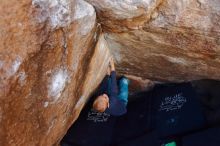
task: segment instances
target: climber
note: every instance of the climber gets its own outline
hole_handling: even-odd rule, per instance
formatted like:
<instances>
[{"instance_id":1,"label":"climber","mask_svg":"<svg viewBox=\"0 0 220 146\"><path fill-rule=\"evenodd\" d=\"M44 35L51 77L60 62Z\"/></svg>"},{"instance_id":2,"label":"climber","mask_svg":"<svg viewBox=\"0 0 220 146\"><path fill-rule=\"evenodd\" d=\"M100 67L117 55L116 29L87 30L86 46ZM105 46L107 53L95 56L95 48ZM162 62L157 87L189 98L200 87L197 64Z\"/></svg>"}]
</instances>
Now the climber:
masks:
<instances>
[{"instance_id":1,"label":"climber","mask_svg":"<svg viewBox=\"0 0 220 146\"><path fill-rule=\"evenodd\" d=\"M110 65L108 69L107 74L103 80L97 93L91 97L88 103L84 108L81 113L79 117L72 127L68 130L68 134L64 138L62 142L63 146L64 144L68 145L81 146L101 146L105 145L106 146L111 143L112 135L113 130L117 117L127 112L126 106L128 101L128 87L129 81L126 77L122 77L118 81L118 85L117 85L115 68L113 59L110 59ZM119 85L119 90L118 88Z\"/></svg>"},{"instance_id":2,"label":"climber","mask_svg":"<svg viewBox=\"0 0 220 146\"><path fill-rule=\"evenodd\" d=\"M118 89L116 77L115 67L113 58L111 58L110 61L108 70L106 75L101 84L100 90L99 91L98 96L93 103L93 109L94 109L98 112L102 113L105 112L111 115L118 116L125 114L127 110L126 111L126 107L128 100L128 88L129 80L125 77L124 76L120 78L118 85L119 85L119 91Z\"/></svg>"}]
</instances>

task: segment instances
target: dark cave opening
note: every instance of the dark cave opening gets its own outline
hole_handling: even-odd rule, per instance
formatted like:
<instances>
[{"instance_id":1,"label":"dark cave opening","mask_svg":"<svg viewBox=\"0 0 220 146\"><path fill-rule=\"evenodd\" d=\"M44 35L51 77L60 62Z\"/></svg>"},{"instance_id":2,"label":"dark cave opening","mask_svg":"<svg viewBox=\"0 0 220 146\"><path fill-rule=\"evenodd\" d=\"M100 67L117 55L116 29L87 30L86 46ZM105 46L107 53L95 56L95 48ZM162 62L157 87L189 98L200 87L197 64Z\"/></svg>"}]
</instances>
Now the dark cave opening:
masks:
<instances>
[{"instance_id":1,"label":"dark cave opening","mask_svg":"<svg viewBox=\"0 0 220 146\"><path fill-rule=\"evenodd\" d=\"M219 138L220 136L220 81L206 79L202 80L198 80L185 83L156 84L150 91L141 91L130 94L127 108L128 112L124 115L119 117L114 117L97 113L89 114L90 106L89 108L89 103L85 106L78 119L71 127L61 142L61 146L139 146L185 146L206 146L210 145L214 146L218 146L220 142ZM182 95L177 94L181 92L185 98L182 98Z\"/></svg>"}]
</instances>

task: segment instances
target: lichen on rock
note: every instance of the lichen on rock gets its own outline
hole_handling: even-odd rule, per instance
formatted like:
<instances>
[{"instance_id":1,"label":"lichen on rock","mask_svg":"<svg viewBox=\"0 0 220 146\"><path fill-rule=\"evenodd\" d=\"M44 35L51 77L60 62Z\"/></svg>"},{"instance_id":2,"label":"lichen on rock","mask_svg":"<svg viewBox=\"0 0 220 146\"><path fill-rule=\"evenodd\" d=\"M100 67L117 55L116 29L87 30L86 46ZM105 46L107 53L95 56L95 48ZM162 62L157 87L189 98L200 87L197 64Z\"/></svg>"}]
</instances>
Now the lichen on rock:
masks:
<instances>
[{"instance_id":1,"label":"lichen on rock","mask_svg":"<svg viewBox=\"0 0 220 146\"><path fill-rule=\"evenodd\" d=\"M56 102L59 98L60 97L62 92L65 87L67 82L68 82L69 79L67 70L62 68L57 70L55 70L52 76L52 77L49 82L48 89L48 96L53 98L53 101Z\"/></svg>"},{"instance_id":2,"label":"lichen on rock","mask_svg":"<svg viewBox=\"0 0 220 146\"><path fill-rule=\"evenodd\" d=\"M36 7L37 13L37 14L36 18L39 23L44 23L45 21L49 21L52 27L52 28L59 27L64 27L68 25L72 22L73 12L74 14L73 8L72 1L68 0L32 0L32 4L35 9Z\"/></svg>"}]
</instances>

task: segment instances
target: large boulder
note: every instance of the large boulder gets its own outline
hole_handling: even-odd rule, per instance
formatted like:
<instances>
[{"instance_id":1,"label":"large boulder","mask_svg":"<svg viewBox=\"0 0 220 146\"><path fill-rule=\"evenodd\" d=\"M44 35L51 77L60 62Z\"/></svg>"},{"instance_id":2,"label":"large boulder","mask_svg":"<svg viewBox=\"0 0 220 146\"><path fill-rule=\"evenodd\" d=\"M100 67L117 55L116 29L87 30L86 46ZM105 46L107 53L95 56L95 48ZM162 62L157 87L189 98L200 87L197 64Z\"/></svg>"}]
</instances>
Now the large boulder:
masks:
<instances>
[{"instance_id":1,"label":"large boulder","mask_svg":"<svg viewBox=\"0 0 220 146\"><path fill-rule=\"evenodd\" d=\"M96 8L99 21L106 33L105 36L112 51L118 63L118 70L123 74L128 74L144 78L148 78L161 81L173 81L177 82L205 78L220 79L220 0L177 0L128 0L104 0L101 2L98 0L86 0Z\"/></svg>"},{"instance_id":2,"label":"large boulder","mask_svg":"<svg viewBox=\"0 0 220 146\"><path fill-rule=\"evenodd\" d=\"M206 0L127 0L44 0L2 0L0 4L0 98L0 146L45 146L58 145L67 130L77 118L82 108L92 93L104 77L110 56L113 54L117 62L117 70L122 74L127 74L136 82L134 86L146 90L146 84L153 85L147 78L159 81L173 81L177 82L204 78L215 79L220 79L220 0L214 0L210 1Z\"/></svg>"},{"instance_id":3,"label":"large boulder","mask_svg":"<svg viewBox=\"0 0 220 146\"><path fill-rule=\"evenodd\" d=\"M1 15L0 26L0 113L0 146L44 146L57 145L68 129L78 116L80 111L90 95L101 81L106 72L108 64L109 56L103 37L99 32L96 21L96 14L94 8L89 4L82 0L18 0L3 0L0 4L0 11Z\"/></svg>"}]
</instances>

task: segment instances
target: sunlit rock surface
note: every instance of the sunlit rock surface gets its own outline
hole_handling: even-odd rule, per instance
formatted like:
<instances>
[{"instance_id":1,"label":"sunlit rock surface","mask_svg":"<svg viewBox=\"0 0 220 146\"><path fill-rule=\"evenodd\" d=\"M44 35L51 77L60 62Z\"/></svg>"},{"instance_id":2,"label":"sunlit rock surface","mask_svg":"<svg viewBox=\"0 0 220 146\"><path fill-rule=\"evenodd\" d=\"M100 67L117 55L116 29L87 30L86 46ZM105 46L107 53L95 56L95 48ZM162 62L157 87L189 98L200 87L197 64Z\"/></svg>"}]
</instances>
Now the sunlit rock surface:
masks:
<instances>
[{"instance_id":1,"label":"sunlit rock surface","mask_svg":"<svg viewBox=\"0 0 220 146\"><path fill-rule=\"evenodd\" d=\"M140 77L163 81L183 81L195 79L205 78L220 79L220 6L220 1L216 0L208 1L210 0L177 0L145 0L117 1L105 0L101 2L98 0L86 0L89 2L97 9L99 20L106 32L106 36L109 45L118 62L118 70L122 73L129 74Z\"/></svg>"},{"instance_id":2,"label":"sunlit rock surface","mask_svg":"<svg viewBox=\"0 0 220 146\"><path fill-rule=\"evenodd\" d=\"M205 78L220 80L220 0L214 0L135 0L22 0L1 0L0 5L0 124L0 146L47 146L58 145L67 130L76 119L90 95L100 83L106 72L110 55L114 54L118 73L129 75L135 82L133 89L148 89L153 86L152 82L146 79L152 79L158 81L173 81L177 82Z\"/></svg>"},{"instance_id":3,"label":"sunlit rock surface","mask_svg":"<svg viewBox=\"0 0 220 146\"><path fill-rule=\"evenodd\" d=\"M96 24L96 15L93 7L85 1L79 0L74 1L70 0L9 0L3 0L0 4L0 11L1 15L0 26L0 119L0 146L44 146L57 145L62 138L69 127L74 122L90 94L95 89L102 79L106 72L106 67L108 66L109 54L102 36L101 37Z\"/></svg>"}]
</instances>

